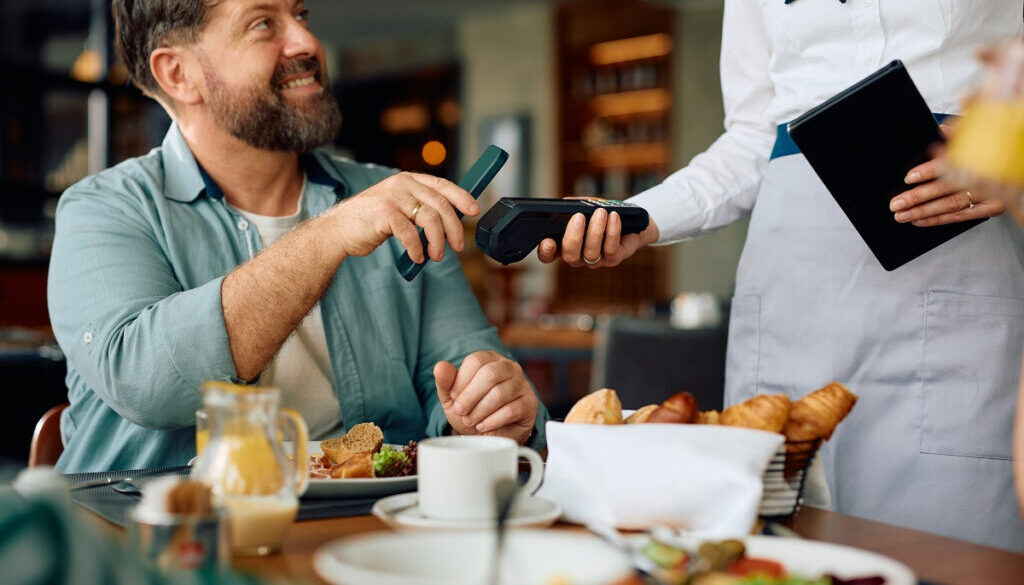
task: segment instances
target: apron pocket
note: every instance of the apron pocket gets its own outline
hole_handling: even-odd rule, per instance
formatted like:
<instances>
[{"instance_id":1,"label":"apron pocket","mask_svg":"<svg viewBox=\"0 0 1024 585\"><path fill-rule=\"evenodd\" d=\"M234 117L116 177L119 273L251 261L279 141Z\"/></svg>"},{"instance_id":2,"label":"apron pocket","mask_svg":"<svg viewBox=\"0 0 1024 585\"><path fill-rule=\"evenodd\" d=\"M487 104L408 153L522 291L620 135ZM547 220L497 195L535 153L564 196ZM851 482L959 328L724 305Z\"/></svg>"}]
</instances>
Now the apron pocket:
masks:
<instances>
[{"instance_id":1,"label":"apron pocket","mask_svg":"<svg viewBox=\"0 0 1024 585\"><path fill-rule=\"evenodd\" d=\"M921 453L1002 459L1012 459L1012 426L1016 400L1024 329L1024 299L930 291L927 297L922 371L921 437L920 448Z\"/></svg>"}]
</instances>

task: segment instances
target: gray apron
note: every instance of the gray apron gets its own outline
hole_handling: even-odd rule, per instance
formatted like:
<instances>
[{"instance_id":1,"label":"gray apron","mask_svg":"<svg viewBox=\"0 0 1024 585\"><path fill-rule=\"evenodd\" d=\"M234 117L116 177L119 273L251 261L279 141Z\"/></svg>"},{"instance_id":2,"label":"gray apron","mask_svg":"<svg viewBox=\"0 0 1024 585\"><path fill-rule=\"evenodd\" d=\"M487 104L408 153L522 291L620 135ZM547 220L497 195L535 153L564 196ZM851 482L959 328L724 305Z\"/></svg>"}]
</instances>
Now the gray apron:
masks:
<instances>
[{"instance_id":1,"label":"gray apron","mask_svg":"<svg viewBox=\"0 0 1024 585\"><path fill-rule=\"evenodd\" d=\"M1024 338L1024 237L1014 222L1005 217L991 219L894 271L883 270L805 160L799 153L770 161L757 198L739 267L730 323L726 383L726 404L736 403L759 393L787 393L793 400L836 379L860 396L856 407L821 451L835 511L1024 552L1024 529L1015 496L1012 473L1012 426Z\"/></svg>"}]
</instances>

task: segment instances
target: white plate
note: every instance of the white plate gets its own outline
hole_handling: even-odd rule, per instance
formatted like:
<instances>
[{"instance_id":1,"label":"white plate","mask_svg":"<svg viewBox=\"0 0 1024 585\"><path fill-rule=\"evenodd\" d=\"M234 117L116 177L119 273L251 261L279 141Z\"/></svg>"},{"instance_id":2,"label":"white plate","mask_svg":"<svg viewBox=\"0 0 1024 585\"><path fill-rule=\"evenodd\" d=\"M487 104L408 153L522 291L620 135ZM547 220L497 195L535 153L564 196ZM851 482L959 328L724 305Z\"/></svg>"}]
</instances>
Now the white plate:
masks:
<instances>
[{"instance_id":1,"label":"white plate","mask_svg":"<svg viewBox=\"0 0 1024 585\"><path fill-rule=\"evenodd\" d=\"M314 570L326 581L335 585L478 585L488 582L489 567L494 551L494 533L490 530L450 532L379 532L341 539L326 544L316 551L313 561ZM571 583L575 585L605 585L630 574L631 569L624 553L591 534L564 531L523 529L507 533L502 559L501 584L506 585L543 585L555 582Z\"/></svg>"},{"instance_id":2,"label":"white plate","mask_svg":"<svg viewBox=\"0 0 1024 585\"><path fill-rule=\"evenodd\" d=\"M494 528L495 520L443 520L426 517L418 508L418 493L406 493L383 498L375 503L372 513L393 529L428 529L457 530ZM561 515L561 509L556 503L544 498L535 496L518 498L513 504L506 523L510 527L546 527L554 523Z\"/></svg>"},{"instance_id":3,"label":"white plate","mask_svg":"<svg viewBox=\"0 0 1024 585\"><path fill-rule=\"evenodd\" d=\"M749 536L744 539L748 556L771 559L781 563L789 573L812 579L828 572L844 579L880 575L884 577L886 585L917 585L916 577L907 566L892 559L873 552L846 546L818 541L767 536ZM658 538L664 542L692 550L699 544L690 539L682 538L675 539L655 531Z\"/></svg>"},{"instance_id":4,"label":"white plate","mask_svg":"<svg viewBox=\"0 0 1024 585\"><path fill-rule=\"evenodd\" d=\"M417 475L412 476L383 478L354 478L310 479L308 487L302 497L310 498L376 497L413 491L417 490ZM318 441L311 441L308 448L308 455L323 454ZM401 450L402 445L390 445L397 450Z\"/></svg>"}]
</instances>

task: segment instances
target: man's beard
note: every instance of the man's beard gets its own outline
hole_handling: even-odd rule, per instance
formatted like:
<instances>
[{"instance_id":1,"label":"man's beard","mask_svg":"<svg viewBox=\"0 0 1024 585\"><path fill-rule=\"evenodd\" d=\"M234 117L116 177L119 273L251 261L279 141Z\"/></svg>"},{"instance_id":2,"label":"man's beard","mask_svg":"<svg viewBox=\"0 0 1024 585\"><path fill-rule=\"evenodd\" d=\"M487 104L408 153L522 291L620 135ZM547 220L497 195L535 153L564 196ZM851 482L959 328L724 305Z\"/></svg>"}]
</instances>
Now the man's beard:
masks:
<instances>
[{"instance_id":1,"label":"man's beard","mask_svg":"<svg viewBox=\"0 0 1024 585\"><path fill-rule=\"evenodd\" d=\"M215 121L235 137L258 149L305 153L332 141L340 129L342 117L336 100L327 89L326 76L315 58L294 59L278 67L271 79L269 88L249 87L233 96L207 59L199 59L210 91L209 102ZM316 71L316 80L325 89L316 95L305 97L302 104L291 103L283 96L281 87L284 77L312 69Z\"/></svg>"}]
</instances>

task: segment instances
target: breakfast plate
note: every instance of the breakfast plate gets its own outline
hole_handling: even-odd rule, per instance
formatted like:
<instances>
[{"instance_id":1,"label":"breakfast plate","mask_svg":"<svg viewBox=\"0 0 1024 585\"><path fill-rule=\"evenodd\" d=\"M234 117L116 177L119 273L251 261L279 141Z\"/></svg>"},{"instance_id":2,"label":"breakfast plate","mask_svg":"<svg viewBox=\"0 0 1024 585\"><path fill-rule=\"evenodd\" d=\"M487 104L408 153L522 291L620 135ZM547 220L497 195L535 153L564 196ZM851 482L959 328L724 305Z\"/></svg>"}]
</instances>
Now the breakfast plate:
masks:
<instances>
[{"instance_id":1,"label":"breakfast plate","mask_svg":"<svg viewBox=\"0 0 1024 585\"><path fill-rule=\"evenodd\" d=\"M417 479L415 475L400 477L372 478L341 478L319 479L310 478L307 489L302 497L308 498L376 497L413 491L417 490ZM308 455L313 456L322 454L319 441L310 441L308 448ZM390 445L397 450L402 450L402 445Z\"/></svg>"},{"instance_id":2,"label":"breakfast plate","mask_svg":"<svg viewBox=\"0 0 1024 585\"><path fill-rule=\"evenodd\" d=\"M489 576L495 548L494 530L431 532L378 532L344 538L325 544L314 553L313 566L318 575L333 585L478 585L491 582ZM575 585L608 584L631 574L628 558L623 552L591 534L562 531L524 529L511 531L505 537L498 583L505 585L543 585L553 583L571 583Z\"/></svg>"},{"instance_id":3,"label":"breakfast plate","mask_svg":"<svg viewBox=\"0 0 1024 585\"><path fill-rule=\"evenodd\" d=\"M770 536L751 536L743 538L748 556L774 560L782 564L790 574L812 578L828 573L846 579L859 577L880 576L884 577L886 585L917 585L916 577L906 565L885 556L862 549L818 541ZM692 538L677 535L669 529L656 529L651 533L661 542L693 551L700 542Z\"/></svg>"},{"instance_id":4,"label":"breakfast plate","mask_svg":"<svg viewBox=\"0 0 1024 585\"><path fill-rule=\"evenodd\" d=\"M407 493L382 498L375 503L372 513L390 527L397 530L408 529L425 529L458 530L494 528L495 520L445 520L426 517L418 507L418 493ZM554 523L561 515L561 509L556 503L544 498L535 496L519 497L514 501L505 524L510 527L546 527Z\"/></svg>"}]
</instances>

